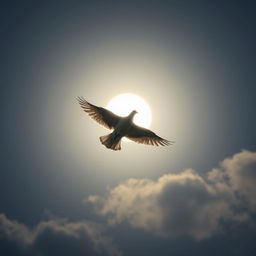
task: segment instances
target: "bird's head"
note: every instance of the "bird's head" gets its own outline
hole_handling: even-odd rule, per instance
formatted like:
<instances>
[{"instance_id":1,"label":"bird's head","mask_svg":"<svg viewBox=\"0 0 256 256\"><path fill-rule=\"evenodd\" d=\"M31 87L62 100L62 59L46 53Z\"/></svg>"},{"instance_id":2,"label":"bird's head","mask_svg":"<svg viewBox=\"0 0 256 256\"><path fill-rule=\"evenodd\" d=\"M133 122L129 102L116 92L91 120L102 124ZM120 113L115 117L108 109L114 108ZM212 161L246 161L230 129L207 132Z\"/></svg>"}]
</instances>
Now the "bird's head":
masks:
<instances>
[{"instance_id":1,"label":"bird's head","mask_svg":"<svg viewBox=\"0 0 256 256\"><path fill-rule=\"evenodd\" d=\"M130 114L129 116L131 117L135 117L133 116L138 113L136 110L133 110Z\"/></svg>"}]
</instances>

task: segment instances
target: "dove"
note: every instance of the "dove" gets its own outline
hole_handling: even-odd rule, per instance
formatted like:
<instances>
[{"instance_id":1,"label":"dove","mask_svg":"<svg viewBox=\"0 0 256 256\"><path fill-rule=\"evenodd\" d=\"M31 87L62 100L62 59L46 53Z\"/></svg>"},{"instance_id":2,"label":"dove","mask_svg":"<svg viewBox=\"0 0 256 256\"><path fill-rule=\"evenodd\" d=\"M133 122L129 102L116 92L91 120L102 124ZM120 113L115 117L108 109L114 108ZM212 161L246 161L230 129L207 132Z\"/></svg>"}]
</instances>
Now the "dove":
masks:
<instances>
[{"instance_id":1,"label":"dove","mask_svg":"<svg viewBox=\"0 0 256 256\"><path fill-rule=\"evenodd\" d=\"M113 150L121 150L121 141L124 136L131 140L138 143L149 145L153 145L158 146L158 145L167 146L172 144L174 142L166 140L160 137L150 130L139 126L133 123L133 118L138 112L134 109L127 117L121 117L106 109L105 108L96 106L88 102L82 97L77 97L78 102L82 108L89 116L100 124L109 129L114 129L111 133L100 137L100 142L107 148Z\"/></svg>"}]
</instances>

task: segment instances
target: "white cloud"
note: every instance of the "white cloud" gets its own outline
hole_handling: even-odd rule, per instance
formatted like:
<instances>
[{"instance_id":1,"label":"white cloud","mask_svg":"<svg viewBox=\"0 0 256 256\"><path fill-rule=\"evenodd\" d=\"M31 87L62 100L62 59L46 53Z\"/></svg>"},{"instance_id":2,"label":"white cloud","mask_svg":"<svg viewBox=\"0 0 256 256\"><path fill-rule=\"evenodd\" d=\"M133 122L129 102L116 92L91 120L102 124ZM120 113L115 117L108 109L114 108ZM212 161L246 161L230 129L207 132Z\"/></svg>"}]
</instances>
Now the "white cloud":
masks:
<instances>
[{"instance_id":1,"label":"white cloud","mask_svg":"<svg viewBox=\"0 0 256 256\"><path fill-rule=\"evenodd\" d=\"M27 226L16 221L8 219L4 214L0 214L0 238L4 239L16 247L19 252L28 255L41 255L39 256L48 255L105 255L122 255L112 242L111 239L106 236L101 226L97 224L89 222L69 222L66 220L56 220L58 219L40 222L37 226L32 229L28 228Z\"/></svg>"},{"instance_id":2,"label":"white cloud","mask_svg":"<svg viewBox=\"0 0 256 256\"><path fill-rule=\"evenodd\" d=\"M96 208L99 214L107 216L109 223L113 225L126 221L132 226L146 230L161 236L168 237L183 235L189 235L197 239L201 239L209 237L215 233L222 231L221 220L242 221L249 219L249 212L243 208L244 210L238 208L246 202L250 206L250 210L255 210L256 187L254 186L256 179L256 153L247 151L243 151L230 158L225 159L220 165L220 167L212 170L205 176L201 176L191 169L178 174L167 174L161 177L156 181L148 179L130 179L118 185L109 191L105 197L97 196L90 196L88 199Z\"/></svg>"},{"instance_id":3,"label":"white cloud","mask_svg":"<svg viewBox=\"0 0 256 256\"><path fill-rule=\"evenodd\" d=\"M243 151L240 153L235 155L231 158L226 159L222 162L221 167L224 173L225 173L229 180L230 185L234 191L237 191L240 195L244 197L244 200L248 201L250 207L255 208L256 204L256 188L255 184L256 178L256 153L248 151Z\"/></svg>"}]
</instances>

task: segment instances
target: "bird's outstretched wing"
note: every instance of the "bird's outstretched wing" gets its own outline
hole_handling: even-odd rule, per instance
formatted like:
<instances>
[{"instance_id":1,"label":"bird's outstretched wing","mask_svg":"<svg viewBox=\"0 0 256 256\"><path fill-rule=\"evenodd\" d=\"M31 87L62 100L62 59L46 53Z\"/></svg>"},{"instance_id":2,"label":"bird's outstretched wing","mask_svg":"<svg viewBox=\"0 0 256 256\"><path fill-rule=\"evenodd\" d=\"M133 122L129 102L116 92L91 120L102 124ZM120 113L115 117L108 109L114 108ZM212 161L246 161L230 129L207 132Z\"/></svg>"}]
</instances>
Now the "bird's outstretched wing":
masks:
<instances>
[{"instance_id":1,"label":"bird's outstretched wing","mask_svg":"<svg viewBox=\"0 0 256 256\"><path fill-rule=\"evenodd\" d=\"M116 115L110 111L104 108L93 105L88 102L82 97L77 97L77 99L80 105L87 114L100 124L110 129L115 128L115 127L121 118L120 116Z\"/></svg>"},{"instance_id":2,"label":"bird's outstretched wing","mask_svg":"<svg viewBox=\"0 0 256 256\"><path fill-rule=\"evenodd\" d=\"M135 142L150 145L154 145L159 146L157 145L167 146L172 144L174 142L170 141L169 141L160 137L150 130L142 127L136 126L138 125L133 124L128 133L126 136L127 137L131 140Z\"/></svg>"}]
</instances>

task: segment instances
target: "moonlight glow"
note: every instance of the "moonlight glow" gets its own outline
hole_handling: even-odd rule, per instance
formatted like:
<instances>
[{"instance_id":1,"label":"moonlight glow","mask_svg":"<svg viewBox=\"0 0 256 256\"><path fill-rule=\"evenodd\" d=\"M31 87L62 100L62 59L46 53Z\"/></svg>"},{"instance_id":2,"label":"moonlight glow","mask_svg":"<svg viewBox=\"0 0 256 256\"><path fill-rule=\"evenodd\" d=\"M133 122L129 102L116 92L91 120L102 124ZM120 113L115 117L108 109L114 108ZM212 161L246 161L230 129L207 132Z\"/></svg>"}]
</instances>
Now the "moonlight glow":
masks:
<instances>
[{"instance_id":1,"label":"moonlight glow","mask_svg":"<svg viewBox=\"0 0 256 256\"><path fill-rule=\"evenodd\" d=\"M138 112L135 116L134 119L134 123L140 126L144 127L149 128L151 121L151 111L149 106L145 100L138 96L133 94L127 93L125 94L121 94L115 97L107 104L107 108L116 114L122 116L127 116L131 111L135 110Z\"/></svg>"}]
</instances>

